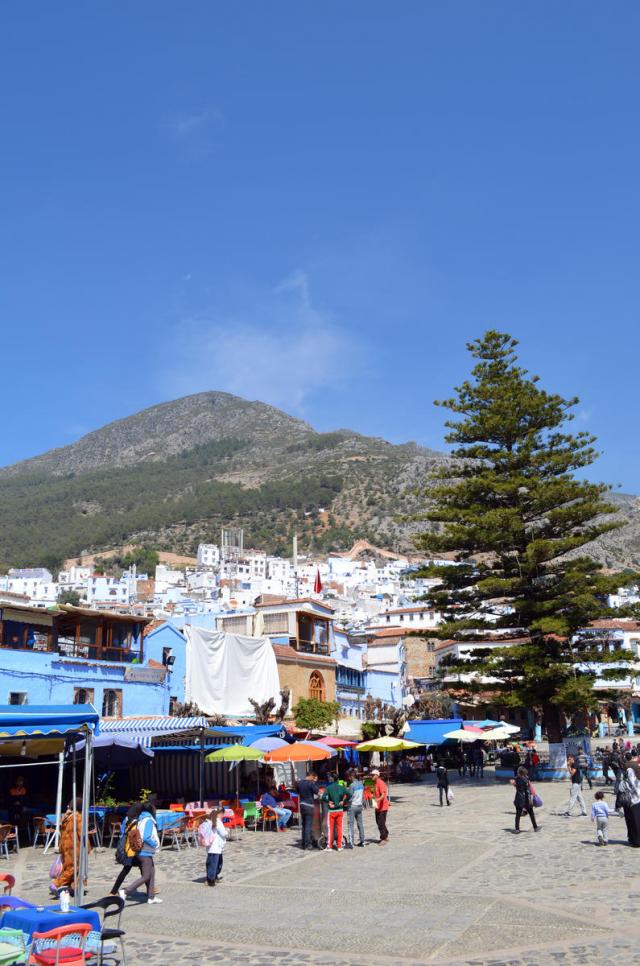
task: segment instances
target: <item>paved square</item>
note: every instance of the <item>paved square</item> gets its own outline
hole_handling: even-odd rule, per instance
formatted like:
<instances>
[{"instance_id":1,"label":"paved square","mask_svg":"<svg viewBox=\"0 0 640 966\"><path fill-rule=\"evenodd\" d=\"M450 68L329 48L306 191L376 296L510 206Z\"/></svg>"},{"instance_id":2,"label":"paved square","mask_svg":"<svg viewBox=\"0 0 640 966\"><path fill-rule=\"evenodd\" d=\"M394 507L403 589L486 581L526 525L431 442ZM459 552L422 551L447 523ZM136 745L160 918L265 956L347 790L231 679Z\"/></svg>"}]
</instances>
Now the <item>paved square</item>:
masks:
<instances>
[{"instance_id":1,"label":"paved square","mask_svg":"<svg viewBox=\"0 0 640 966\"><path fill-rule=\"evenodd\" d=\"M374 962L532 966L636 962L640 956L640 925L637 914L640 895L640 852L627 847L624 819L611 817L609 847L596 848L594 827L588 818L564 818L559 813L568 796L568 784L539 785L545 805L537 814L543 830L535 835L524 818L520 836L513 835L513 789L495 782L490 772L483 782L455 780L456 804L440 809L433 781L393 788L389 844L339 853L299 852L297 830L283 834L246 832L226 847L224 881L213 890L204 886L204 850L164 851L156 862L163 905L130 902L122 920L127 932L127 964L161 966L218 963L264 966L301 963L352 966ZM15 893L35 901L46 901L50 858L26 848L18 859L1 865L19 875ZM110 849L91 856L89 898L106 894L118 870ZM373 812L365 812L366 833L375 840ZM584 795L590 807L592 792Z\"/></svg>"}]
</instances>

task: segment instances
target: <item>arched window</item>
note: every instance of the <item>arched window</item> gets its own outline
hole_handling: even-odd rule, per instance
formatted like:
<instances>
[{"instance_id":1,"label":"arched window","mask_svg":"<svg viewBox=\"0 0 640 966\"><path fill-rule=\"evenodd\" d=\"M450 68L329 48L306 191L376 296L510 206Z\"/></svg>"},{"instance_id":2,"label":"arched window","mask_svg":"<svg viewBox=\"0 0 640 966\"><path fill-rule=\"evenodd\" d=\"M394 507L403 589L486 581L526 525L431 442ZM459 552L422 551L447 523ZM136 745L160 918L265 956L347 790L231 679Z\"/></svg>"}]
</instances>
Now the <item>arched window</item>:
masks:
<instances>
[{"instance_id":1,"label":"arched window","mask_svg":"<svg viewBox=\"0 0 640 966\"><path fill-rule=\"evenodd\" d=\"M325 701L325 686L323 676L317 671L313 671L310 676L309 681L309 697L321 701Z\"/></svg>"},{"instance_id":2,"label":"arched window","mask_svg":"<svg viewBox=\"0 0 640 966\"><path fill-rule=\"evenodd\" d=\"M102 710L102 717L117 717L121 715L122 711L122 691L113 689L105 689L103 697Z\"/></svg>"},{"instance_id":3,"label":"arched window","mask_svg":"<svg viewBox=\"0 0 640 966\"><path fill-rule=\"evenodd\" d=\"M87 689L83 688L76 688L74 694L74 704L91 704L93 700L93 692L91 692Z\"/></svg>"}]
</instances>

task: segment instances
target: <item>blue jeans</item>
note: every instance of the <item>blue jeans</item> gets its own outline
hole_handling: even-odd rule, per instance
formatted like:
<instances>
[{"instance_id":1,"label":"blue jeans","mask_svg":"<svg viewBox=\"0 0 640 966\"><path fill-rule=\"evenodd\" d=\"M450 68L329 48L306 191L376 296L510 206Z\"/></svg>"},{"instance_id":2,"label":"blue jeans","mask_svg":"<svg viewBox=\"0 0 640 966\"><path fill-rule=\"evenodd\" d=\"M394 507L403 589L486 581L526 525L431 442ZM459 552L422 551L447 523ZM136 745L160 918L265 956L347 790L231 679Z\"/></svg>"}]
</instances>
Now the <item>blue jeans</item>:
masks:
<instances>
[{"instance_id":1,"label":"blue jeans","mask_svg":"<svg viewBox=\"0 0 640 966\"><path fill-rule=\"evenodd\" d=\"M208 882L214 882L220 874L223 866L223 857L222 853L208 853L206 861L206 876Z\"/></svg>"},{"instance_id":2,"label":"blue jeans","mask_svg":"<svg viewBox=\"0 0 640 966\"><path fill-rule=\"evenodd\" d=\"M279 806L274 809L278 817L278 828L285 828L289 821L292 815L292 811L286 808L285 808Z\"/></svg>"}]
</instances>

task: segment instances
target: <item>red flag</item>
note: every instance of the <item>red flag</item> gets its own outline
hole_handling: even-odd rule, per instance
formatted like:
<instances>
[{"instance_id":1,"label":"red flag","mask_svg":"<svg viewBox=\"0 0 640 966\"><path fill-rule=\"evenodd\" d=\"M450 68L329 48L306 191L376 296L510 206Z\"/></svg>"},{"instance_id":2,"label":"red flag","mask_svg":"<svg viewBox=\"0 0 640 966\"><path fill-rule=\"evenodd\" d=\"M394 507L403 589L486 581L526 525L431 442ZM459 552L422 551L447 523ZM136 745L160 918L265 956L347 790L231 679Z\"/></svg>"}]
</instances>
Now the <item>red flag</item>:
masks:
<instances>
[{"instance_id":1,"label":"red flag","mask_svg":"<svg viewBox=\"0 0 640 966\"><path fill-rule=\"evenodd\" d=\"M322 592L323 586L321 580L319 568L318 567L314 584L314 593L319 594Z\"/></svg>"}]
</instances>

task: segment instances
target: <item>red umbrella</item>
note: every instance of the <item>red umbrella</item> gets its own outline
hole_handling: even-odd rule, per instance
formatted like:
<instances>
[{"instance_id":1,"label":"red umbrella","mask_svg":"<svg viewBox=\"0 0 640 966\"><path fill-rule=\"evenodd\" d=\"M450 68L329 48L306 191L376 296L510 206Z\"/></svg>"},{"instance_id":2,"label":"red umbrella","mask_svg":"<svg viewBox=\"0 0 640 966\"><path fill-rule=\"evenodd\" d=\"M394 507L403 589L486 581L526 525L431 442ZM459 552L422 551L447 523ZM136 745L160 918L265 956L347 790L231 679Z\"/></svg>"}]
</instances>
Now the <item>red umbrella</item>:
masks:
<instances>
[{"instance_id":1,"label":"red umbrella","mask_svg":"<svg viewBox=\"0 0 640 966\"><path fill-rule=\"evenodd\" d=\"M333 748L355 747L356 742L351 741L334 736L325 736L319 739L319 742Z\"/></svg>"},{"instance_id":2,"label":"red umbrella","mask_svg":"<svg viewBox=\"0 0 640 966\"><path fill-rule=\"evenodd\" d=\"M314 593L319 594L322 592L323 586L321 580L319 568L318 567L314 584Z\"/></svg>"}]
</instances>

